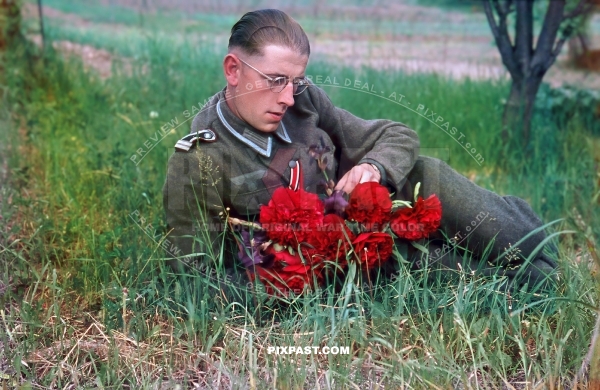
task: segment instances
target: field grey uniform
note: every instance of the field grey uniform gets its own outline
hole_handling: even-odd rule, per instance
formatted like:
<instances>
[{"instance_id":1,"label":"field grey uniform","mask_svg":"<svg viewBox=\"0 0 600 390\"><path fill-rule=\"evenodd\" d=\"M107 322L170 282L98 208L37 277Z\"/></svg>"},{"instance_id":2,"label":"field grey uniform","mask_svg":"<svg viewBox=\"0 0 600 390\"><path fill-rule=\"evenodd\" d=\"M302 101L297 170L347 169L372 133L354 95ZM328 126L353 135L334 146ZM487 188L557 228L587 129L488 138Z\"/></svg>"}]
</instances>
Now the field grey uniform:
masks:
<instances>
[{"instance_id":1,"label":"field grey uniform","mask_svg":"<svg viewBox=\"0 0 600 390\"><path fill-rule=\"evenodd\" d=\"M295 105L288 108L276 133L264 133L254 129L233 114L226 103L224 89L216 94L193 120L191 133L178 142L175 152L169 160L167 177L163 192L170 238L181 254L205 253L215 259L226 241L220 233L226 227L222 215L226 207L230 216L248 220L255 220L261 204L267 204L276 188L289 185L292 161L300 161L304 175L304 187L308 192L325 194L325 176L309 153L311 146L327 152L327 177L336 181L357 164L372 163L378 167L382 175L381 183L389 187L396 197L412 201L415 183L421 182L419 194L426 197L434 193L440 198L443 210L441 228L447 238L455 238L447 245L431 246L428 262L456 268L458 261L452 248L458 244L480 257L490 243L489 265L499 265L509 277L519 270L537 280L556 267L555 261L539 255L532 266L518 267L523 261L516 258L514 251L505 256L499 256L542 223L525 201L513 196L501 196L477 186L440 160L419 155L419 139L415 132L403 124L387 120L363 120L342 109L335 107L322 89L311 84L305 92L295 97ZM545 233L539 232L517 246L521 255L526 257L546 238ZM232 268L238 261L234 252L223 255L225 268ZM429 237L442 239L444 235L440 232ZM193 240L194 235L202 236L201 240Z\"/></svg>"}]
</instances>

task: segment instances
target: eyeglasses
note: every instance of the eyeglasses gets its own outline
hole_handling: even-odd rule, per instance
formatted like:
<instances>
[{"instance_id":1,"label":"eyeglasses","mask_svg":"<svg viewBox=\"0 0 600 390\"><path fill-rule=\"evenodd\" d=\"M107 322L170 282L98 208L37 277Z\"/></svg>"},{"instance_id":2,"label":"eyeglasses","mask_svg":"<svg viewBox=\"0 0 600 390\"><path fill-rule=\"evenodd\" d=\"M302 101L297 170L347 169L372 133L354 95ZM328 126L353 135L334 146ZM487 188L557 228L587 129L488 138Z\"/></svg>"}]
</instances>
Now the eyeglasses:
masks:
<instances>
[{"instance_id":1,"label":"eyeglasses","mask_svg":"<svg viewBox=\"0 0 600 390\"><path fill-rule=\"evenodd\" d=\"M290 80L290 78L281 76L279 77L273 78L265 74L246 62L238 58L240 61L254 70L267 79L267 84L273 93L280 93L286 87ZM305 91L308 86L308 80L303 77L297 77L292 80L293 90L293 95L298 95Z\"/></svg>"}]
</instances>

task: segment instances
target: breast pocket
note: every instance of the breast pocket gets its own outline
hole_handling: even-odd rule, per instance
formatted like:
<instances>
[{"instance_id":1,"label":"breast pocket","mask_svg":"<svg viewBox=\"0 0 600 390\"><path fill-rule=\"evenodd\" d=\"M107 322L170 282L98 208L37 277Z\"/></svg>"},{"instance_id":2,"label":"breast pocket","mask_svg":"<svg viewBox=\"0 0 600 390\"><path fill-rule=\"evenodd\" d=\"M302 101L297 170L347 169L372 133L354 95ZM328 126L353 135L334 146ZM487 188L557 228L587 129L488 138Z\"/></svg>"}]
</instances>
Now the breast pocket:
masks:
<instances>
[{"instance_id":1,"label":"breast pocket","mask_svg":"<svg viewBox=\"0 0 600 390\"><path fill-rule=\"evenodd\" d=\"M272 192L283 184L281 179L268 181L267 169L261 169L231 178L231 195L232 205L236 212L241 215L251 215L259 213L260 209L260 205L268 203L271 198Z\"/></svg>"}]
</instances>

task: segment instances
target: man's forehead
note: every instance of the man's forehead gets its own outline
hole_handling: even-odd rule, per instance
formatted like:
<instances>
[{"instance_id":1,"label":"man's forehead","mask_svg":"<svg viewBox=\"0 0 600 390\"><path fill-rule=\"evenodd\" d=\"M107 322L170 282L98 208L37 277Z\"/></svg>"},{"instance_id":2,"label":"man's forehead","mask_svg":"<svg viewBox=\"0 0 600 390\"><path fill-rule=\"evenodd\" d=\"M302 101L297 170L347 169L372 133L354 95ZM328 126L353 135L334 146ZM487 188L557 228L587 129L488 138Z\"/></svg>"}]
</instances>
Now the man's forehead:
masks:
<instances>
[{"instance_id":1,"label":"man's forehead","mask_svg":"<svg viewBox=\"0 0 600 390\"><path fill-rule=\"evenodd\" d=\"M263 51L263 55L261 58L261 64L264 68L265 73L269 74L294 77L303 76L308 62L308 57L288 48L273 46L266 46Z\"/></svg>"},{"instance_id":2,"label":"man's forehead","mask_svg":"<svg viewBox=\"0 0 600 390\"><path fill-rule=\"evenodd\" d=\"M308 62L308 56L304 55L293 49L283 46L269 45L262 48L260 55L249 55L244 53L243 50L237 49L232 50L229 52L236 55L241 59L249 61L252 66L260 66L262 72L271 75L294 76L299 76L303 75Z\"/></svg>"}]
</instances>

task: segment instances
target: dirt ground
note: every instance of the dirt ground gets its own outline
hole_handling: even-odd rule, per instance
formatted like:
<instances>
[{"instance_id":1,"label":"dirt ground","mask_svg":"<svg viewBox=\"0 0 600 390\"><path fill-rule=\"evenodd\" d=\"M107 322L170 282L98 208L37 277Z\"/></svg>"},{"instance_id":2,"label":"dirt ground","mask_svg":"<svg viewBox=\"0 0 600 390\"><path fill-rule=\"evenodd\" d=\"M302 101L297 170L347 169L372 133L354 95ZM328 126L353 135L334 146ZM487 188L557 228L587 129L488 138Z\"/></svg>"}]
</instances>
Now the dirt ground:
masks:
<instances>
[{"instance_id":1,"label":"dirt ground","mask_svg":"<svg viewBox=\"0 0 600 390\"><path fill-rule=\"evenodd\" d=\"M435 73L453 78L489 79L510 78L502 63L500 55L496 47L490 44L490 39L452 39L440 36L437 40L410 38L400 42L385 42L377 44L367 41L359 41L319 40L314 46L315 55L359 68L366 65L378 69L398 69L410 73ZM600 89L600 73L575 69L568 60L565 48L553 66L549 70L544 79L554 87L565 85L571 85L583 88ZM600 48L600 37L594 37L594 46Z\"/></svg>"},{"instance_id":2,"label":"dirt ground","mask_svg":"<svg viewBox=\"0 0 600 390\"><path fill-rule=\"evenodd\" d=\"M372 40L339 36L311 36L312 57L355 67L368 66L378 69L396 69L411 73L436 73L451 78L492 79L509 78L503 64L490 32L489 36L459 35L406 35L401 38ZM406 4L397 4L386 12L398 16L398 22L415 23L463 23L466 18L486 20L483 14L465 14L458 12L450 12L431 7L425 7ZM543 80L555 87L567 84L584 88L600 89L600 74L593 72L575 69L568 63L566 46ZM67 41L54 42L54 46L63 53L82 57L85 65L96 70L101 77L109 77L111 73L112 56L108 51ZM44 18L55 19L84 28L92 24L99 25L74 14L62 12L50 7L43 7ZM37 19L38 15L36 5L28 3L23 6L23 19ZM592 36L592 46L600 50L600 35ZM116 24L101 25L118 33L120 25ZM214 35L215 40L226 42L227 35ZM596 14L592 23L600 25L600 14ZM41 40L39 36L31 35L31 38L39 44ZM350 6L345 12L354 10ZM319 12L328 12L322 8Z\"/></svg>"}]
</instances>

